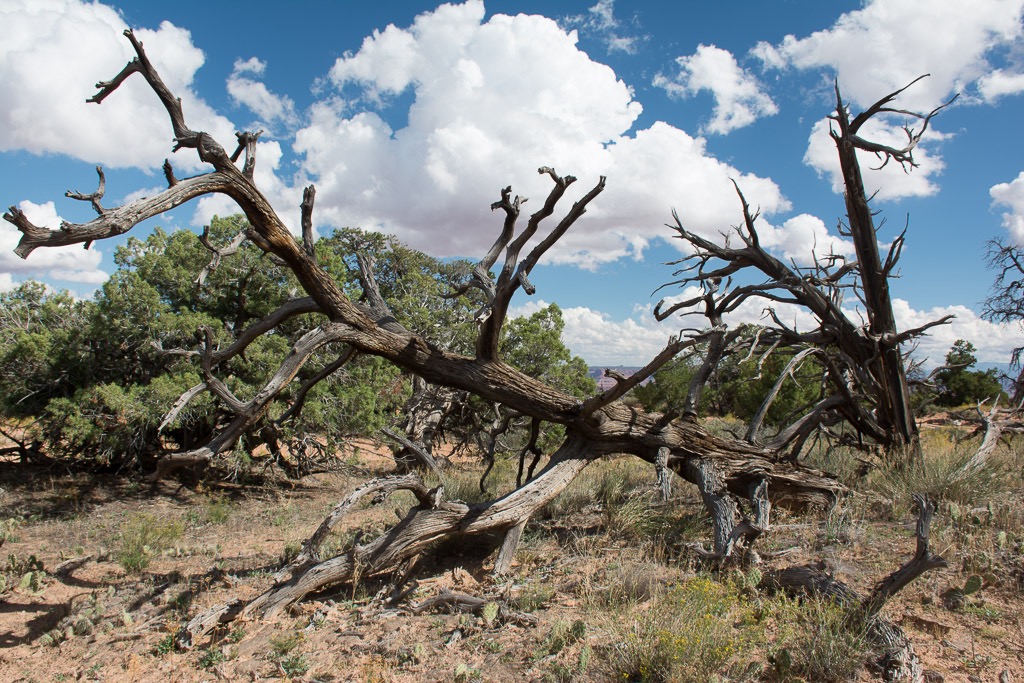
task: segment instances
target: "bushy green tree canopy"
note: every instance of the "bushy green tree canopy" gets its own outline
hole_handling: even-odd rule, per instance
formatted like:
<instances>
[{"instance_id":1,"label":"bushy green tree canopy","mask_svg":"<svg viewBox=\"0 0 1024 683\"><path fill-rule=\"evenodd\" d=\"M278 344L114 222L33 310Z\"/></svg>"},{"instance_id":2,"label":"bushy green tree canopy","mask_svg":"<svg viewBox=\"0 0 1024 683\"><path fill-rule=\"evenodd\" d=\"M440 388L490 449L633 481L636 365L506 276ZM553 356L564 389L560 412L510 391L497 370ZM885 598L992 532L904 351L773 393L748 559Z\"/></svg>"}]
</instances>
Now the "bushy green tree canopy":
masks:
<instances>
[{"instance_id":1,"label":"bushy green tree canopy","mask_svg":"<svg viewBox=\"0 0 1024 683\"><path fill-rule=\"evenodd\" d=\"M966 404L975 404L986 399L994 399L1004 394L995 369L990 369L985 371L971 370L976 364L975 347L969 341L957 340L945 357L946 367L938 372L935 377L939 393L935 404L945 407L956 407Z\"/></svg>"},{"instance_id":2,"label":"bushy green tree canopy","mask_svg":"<svg viewBox=\"0 0 1024 683\"><path fill-rule=\"evenodd\" d=\"M794 350L780 349L769 353L765 357L732 353L725 356L715 368L702 393L698 412L703 415L733 416L747 422L755 415L794 355ZM670 411L684 403L692 381L702 363L706 349L701 345L694 354L679 357L664 366L655 376L655 381L635 390L638 399L647 410ZM765 422L770 425L779 425L792 418L821 396L820 370L812 359L807 359L786 376L765 417ZM757 326L749 326L741 333L751 337L757 333Z\"/></svg>"},{"instance_id":3,"label":"bushy green tree canopy","mask_svg":"<svg viewBox=\"0 0 1024 683\"><path fill-rule=\"evenodd\" d=\"M41 443L46 455L87 463L151 465L160 453L187 449L204 440L230 420L230 414L210 394L199 394L167 425L160 424L182 394L202 381L195 355L198 332L206 329L218 348L229 344L250 325L268 315L301 291L292 274L246 240L234 252L217 257L190 231L167 233L157 227L146 239L131 238L114 253L117 270L91 301L76 301L65 293L53 293L40 283L28 282L0 297L0 406L7 421L17 420ZM294 457L313 451L321 455L335 452L339 444L353 435L375 435L381 428L399 423L410 392L408 376L379 357L356 355L307 392L300 411L288 412L303 381L326 369L345 349L328 346L311 359L265 419L243 436L232 457L243 465L260 446L296 471ZM466 296L446 297L471 266L465 261L435 259L379 234L342 229L316 242L318 261L356 299L361 291L356 253L371 260L380 292L402 324L436 345L463 353L472 352L475 329L473 318L480 302ZM510 322L501 346L510 363L582 397L594 389L585 365L560 342L564 323L556 305ZM227 387L242 400L256 394L317 316L310 313L289 319L272 333L262 335L222 367ZM214 218L204 236L210 248L222 249L247 227L242 217ZM491 407L482 402L470 409L486 413Z\"/></svg>"}]
</instances>

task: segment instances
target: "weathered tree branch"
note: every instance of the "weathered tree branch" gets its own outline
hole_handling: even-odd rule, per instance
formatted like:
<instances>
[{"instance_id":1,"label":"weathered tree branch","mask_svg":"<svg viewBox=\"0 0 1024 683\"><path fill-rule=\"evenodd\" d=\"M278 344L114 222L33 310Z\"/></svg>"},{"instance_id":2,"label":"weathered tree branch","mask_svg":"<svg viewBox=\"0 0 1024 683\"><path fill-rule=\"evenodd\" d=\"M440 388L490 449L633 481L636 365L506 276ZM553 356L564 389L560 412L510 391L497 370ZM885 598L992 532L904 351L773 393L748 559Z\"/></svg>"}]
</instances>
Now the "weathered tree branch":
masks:
<instances>
[{"instance_id":1,"label":"weathered tree branch","mask_svg":"<svg viewBox=\"0 0 1024 683\"><path fill-rule=\"evenodd\" d=\"M304 188L302 201L300 205L301 215L302 237L304 249L310 258L315 258L315 242L313 232L312 216L315 199L315 185L310 185Z\"/></svg>"},{"instance_id":2,"label":"weathered tree branch","mask_svg":"<svg viewBox=\"0 0 1024 683\"><path fill-rule=\"evenodd\" d=\"M33 225L19 208L12 205L3 217L18 228L23 234L14 253L24 259L38 247L54 247L86 243L117 236L127 232L140 222L168 211L206 194L227 192L230 188L230 179L222 173L214 172L181 181L153 197L139 199L127 205L114 209L108 209L95 219L83 224L77 224L64 221L56 231Z\"/></svg>"},{"instance_id":3,"label":"weathered tree branch","mask_svg":"<svg viewBox=\"0 0 1024 683\"><path fill-rule=\"evenodd\" d=\"M101 83L93 101L101 102L133 73L140 73L164 104L174 133L176 149L192 148L214 171L177 182L167 169L168 188L155 197L106 211L92 222L51 231L31 225L17 208L4 216L24 233L17 252L24 257L37 247L83 243L124 233L141 221L208 193L221 193L236 202L251 225L246 237L291 271L310 298L288 302L265 319L249 326L226 350L217 351L209 333L199 358L205 384L235 417L204 446L159 460L157 477L182 464L204 464L264 417L268 408L316 351L330 344L346 344L355 352L378 356L449 392L468 392L530 421L536 430L542 421L562 425L569 436L541 472L508 494L494 501L471 505L445 502L441 490L424 492L410 484L420 503L403 520L374 541L291 573L243 609L243 615L273 615L314 590L363 575L379 574L404 565L437 539L454 534L507 533L499 565L506 568L523 525L537 509L558 494L589 463L605 454L626 453L663 465L701 488L712 509L721 509L715 532L715 549L726 554L744 539L750 540L768 524L766 502L798 506L828 504L842 488L832 477L793 463L779 461L771 450L710 434L689 413L682 419L647 413L607 395L590 404L514 368L500 359L499 339L512 297L520 289L531 293L530 272L605 188L603 176L524 257L520 256L576 178L540 168L555 183L542 208L531 216L524 230L515 237L515 224L522 201L506 190L497 206L506 212L502 233L473 273L473 286L488 295L488 310L481 315L474 355L469 357L436 346L397 323L374 280L372 261L359 259L365 301L355 302L315 257L308 228L300 245L253 182L256 135L240 133L234 159L207 134L189 129L180 106L147 59L142 44L126 31L137 55L112 81ZM285 320L312 311L325 319L298 340L285 360L254 396L244 401L233 395L218 374L218 365ZM814 297L793 272L760 249L751 213L741 195L745 221L742 252L782 279L763 291L765 295ZM737 532L735 497L754 498L760 520ZM716 299L717 288L704 272L706 308L713 318L740 299ZM713 322L711 357L718 359L734 333ZM192 636L238 613L234 604L188 628ZM733 252L705 245L701 263ZM488 271L504 248L506 260L493 283ZM304 226L312 221L312 191L301 209ZM821 310L837 307L827 297L821 296ZM247 158L241 170L234 164L244 148ZM655 362L663 362L671 356L672 345Z\"/></svg>"},{"instance_id":4,"label":"weathered tree branch","mask_svg":"<svg viewBox=\"0 0 1024 683\"><path fill-rule=\"evenodd\" d=\"M935 503L925 495L915 494L913 498L919 511L915 534L917 543L915 554L908 562L876 584L871 593L863 602L861 607L863 618L867 620L873 619L889 600L915 579L930 570L949 566L946 560L932 552L930 546L930 525L935 509Z\"/></svg>"},{"instance_id":5,"label":"weathered tree branch","mask_svg":"<svg viewBox=\"0 0 1024 683\"><path fill-rule=\"evenodd\" d=\"M106 212L100 203L105 193L105 176L101 166L96 166L96 171L98 175L98 183L97 190L88 194L81 193L76 191L68 190L65 194L66 197L77 200L90 202L96 213L101 216Z\"/></svg>"}]
</instances>

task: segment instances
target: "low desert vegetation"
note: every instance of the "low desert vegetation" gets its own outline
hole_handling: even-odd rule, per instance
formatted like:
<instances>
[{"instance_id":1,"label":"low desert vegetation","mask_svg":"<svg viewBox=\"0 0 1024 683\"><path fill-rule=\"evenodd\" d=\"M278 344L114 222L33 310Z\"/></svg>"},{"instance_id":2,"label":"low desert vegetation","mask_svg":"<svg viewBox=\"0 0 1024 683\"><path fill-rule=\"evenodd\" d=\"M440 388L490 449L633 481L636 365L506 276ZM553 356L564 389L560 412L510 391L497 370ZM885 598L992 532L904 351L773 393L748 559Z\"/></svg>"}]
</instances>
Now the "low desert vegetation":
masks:
<instances>
[{"instance_id":1,"label":"low desert vegetation","mask_svg":"<svg viewBox=\"0 0 1024 683\"><path fill-rule=\"evenodd\" d=\"M213 674L231 679L256 675L304 680L349 680L742 681L842 681L875 679L882 654L853 607L822 594L776 590L766 578L779 568L826 559L827 574L863 593L913 551L913 508L896 492L906 479L880 470L861 480L850 479L851 493L833 508L780 518L759 564L729 568L710 564L691 548L706 541L709 527L699 496L680 488L667 505L661 498L653 467L621 456L598 462L527 526L510 573L492 577L493 545L443 543L425 554L396 599L392 584L373 578L316 595L299 610L269 624L239 623L216 630L211 641L186 653L175 647L175 636L198 612L240 590L259 591L282 563L274 553L282 543L300 551L303 529L315 524L333 502L333 490L356 486L358 478L323 474L298 489L227 496L160 488L154 498L140 497L126 506L102 486L83 497L85 513L71 521L49 513L48 504L68 481L40 488L24 478L8 488L6 502L20 514L5 545L4 599L12 604L67 605L31 630L11 624L20 647L72 654L52 670L72 678L91 671L117 679L135 662L153 681L173 670L185 681ZM930 538L951 566L906 590L882 615L901 622L929 670L992 677L1013 666L1004 649L1017 638L1024 585L1024 545L1020 450L1003 446L999 453L1002 476L984 479L984 499L939 498ZM413 496L361 506L329 542L332 554L393 523L396 504L415 505ZM449 484L476 492L484 467L472 460L457 459L444 473ZM936 456L954 457L971 443L925 433L929 447L946 444ZM508 458L492 471L514 473L515 458ZM480 603L444 602L453 596L476 598ZM418 612L416 607L440 596L438 605ZM95 658L105 647L118 654L106 660ZM269 522L282 515L291 520L286 528ZM14 665L3 670L16 677L28 673ZM382 457L363 466L386 466Z\"/></svg>"}]
</instances>

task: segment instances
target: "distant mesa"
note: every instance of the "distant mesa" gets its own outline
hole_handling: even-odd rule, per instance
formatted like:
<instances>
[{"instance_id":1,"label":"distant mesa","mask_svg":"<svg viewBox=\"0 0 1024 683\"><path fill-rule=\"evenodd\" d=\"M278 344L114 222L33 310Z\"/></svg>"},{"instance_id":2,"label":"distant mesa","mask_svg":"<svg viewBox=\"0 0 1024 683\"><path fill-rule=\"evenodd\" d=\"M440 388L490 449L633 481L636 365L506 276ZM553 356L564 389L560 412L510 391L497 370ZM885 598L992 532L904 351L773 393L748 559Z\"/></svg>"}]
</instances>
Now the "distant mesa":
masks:
<instances>
[{"instance_id":1,"label":"distant mesa","mask_svg":"<svg viewBox=\"0 0 1024 683\"><path fill-rule=\"evenodd\" d=\"M615 386L617 380L612 377L608 377L604 374L606 369L610 370L624 377L629 377L641 369L641 366L589 366L589 376L597 382L598 389L601 393ZM650 383L654 379L649 377L645 379L641 382L641 386Z\"/></svg>"}]
</instances>

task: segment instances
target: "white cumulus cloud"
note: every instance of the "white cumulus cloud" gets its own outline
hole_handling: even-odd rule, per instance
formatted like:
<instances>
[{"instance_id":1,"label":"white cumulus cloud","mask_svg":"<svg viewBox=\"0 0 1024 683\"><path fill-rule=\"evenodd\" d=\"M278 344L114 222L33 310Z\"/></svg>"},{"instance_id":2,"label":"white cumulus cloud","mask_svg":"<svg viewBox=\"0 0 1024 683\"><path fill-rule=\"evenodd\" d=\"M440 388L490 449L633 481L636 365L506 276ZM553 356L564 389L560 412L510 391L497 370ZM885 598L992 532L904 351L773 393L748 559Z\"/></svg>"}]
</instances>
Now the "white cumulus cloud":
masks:
<instances>
[{"instance_id":1,"label":"white cumulus cloud","mask_svg":"<svg viewBox=\"0 0 1024 683\"><path fill-rule=\"evenodd\" d=\"M627 54L635 54L639 45L645 41L646 37L641 35L631 34L624 32L622 23L615 15L615 0L599 0L596 4L588 8L587 13L568 17L563 21L569 28L578 28L594 35L602 41L609 53L620 52Z\"/></svg>"},{"instance_id":2,"label":"white cumulus cloud","mask_svg":"<svg viewBox=\"0 0 1024 683\"><path fill-rule=\"evenodd\" d=\"M619 320L604 312L587 307L562 308L565 327L562 340L576 355L580 355L591 365L644 365L663 349L670 336L707 327L700 304L660 323L653 318L650 305L636 305L632 316ZM923 310L913 308L905 299L893 299L893 309L898 330L915 329L948 315L955 315L951 323L930 328L913 349L914 358L923 361L926 370L938 366L957 339L967 339L977 348L976 355L980 362L1008 363L1014 348L1020 346L1020 326L1016 323L994 323L984 320L968 307L961 305L941 306ZM802 332L811 331L817 327L816 319L805 309L791 304L782 304L751 298L724 317L724 322L734 328L743 324L775 326L766 309L772 308L777 316L788 328ZM528 315L548 305L545 301L531 301L510 310L510 317ZM666 304L699 296L700 289L690 286L678 294L666 297ZM860 320L857 309L845 309L848 317L856 323Z\"/></svg>"},{"instance_id":3,"label":"white cumulus cloud","mask_svg":"<svg viewBox=\"0 0 1024 683\"><path fill-rule=\"evenodd\" d=\"M877 193L878 200L891 200L903 197L932 196L939 190L934 178L945 168L944 161L927 146L927 140L941 140L943 135L930 129L920 144L912 152L918 167L908 171L895 162L883 165L883 158L859 149L857 153L867 196ZM804 160L809 165L830 179L833 192L840 194L844 192L844 185L835 144L829 133L831 120L821 119L813 126ZM862 127L859 133L862 138L898 149L907 145L907 137L900 125L892 125L882 119L873 118Z\"/></svg>"},{"instance_id":4,"label":"white cumulus cloud","mask_svg":"<svg viewBox=\"0 0 1024 683\"><path fill-rule=\"evenodd\" d=\"M272 93L265 84L250 76L260 76L265 72L266 63L255 57L245 60L236 60L233 71L227 81L227 91L236 104L248 107L260 119L255 127L271 128L278 123L293 127L298 120L293 100L287 96Z\"/></svg>"},{"instance_id":5,"label":"white cumulus cloud","mask_svg":"<svg viewBox=\"0 0 1024 683\"><path fill-rule=\"evenodd\" d=\"M1008 183L997 184L990 189L990 195L995 205L1009 207L1010 211L1002 214L1002 220L1003 224L1010 234L1012 241L1019 246L1024 246L1024 172L1021 172L1014 180Z\"/></svg>"},{"instance_id":6,"label":"white cumulus cloud","mask_svg":"<svg viewBox=\"0 0 1024 683\"><path fill-rule=\"evenodd\" d=\"M925 366L929 368L942 364L946 354L958 338L969 341L977 348L976 356L980 362L1009 363L1013 349L1021 345L1021 331L1018 323L994 323L983 319L968 307L961 305L940 306L924 310L916 310L904 299L893 299L893 308L898 328L902 330L913 329L950 314L957 316L950 324L933 327L921 338L914 354L915 358L927 359Z\"/></svg>"},{"instance_id":7,"label":"white cumulus cloud","mask_svg":"<svg viewBox=\"0 0 1024 683\"><path fill-rule=\"evenodd\" d=\"M844 96L861 107L866 107L883 95L902 87L923 74L930 73L931 77L917 84L901 96L900 105L907 108L929 111L954 93L976 85L993 70L989 60L995 50L1013 46L1024 34L1021 20L1024 9L1024 0L977 0L968 5L958 0L934 0L924 5L916 0L868 0L863 8L843 14L832 27L801 38L789 34L780 44L759 43L751 52L770 68L825 69L829 80L837 74Z\"/></svg>"},{"instance_id":8,"label":"white cumulus cloud","mask_svg":"<svg viewBox=\"0 0 1024 683\"><path fill-rule=\"evenodd\" d=\"M85 102L96 93L95 82L112 79L134 55L129 42L121 35L126 25L114 9L98 3L86 3L75 0L8 0L0 5L0 20L6 36L0 43L0 122L0 152L21 149L37 154L54 153L115 167L158 168L172 148L172 133L167 115L143 78L132 76L100 105ZM164 21L157 30L139 29L135 32L168 87L181 98L188 124L194 129L207 131L227 145L233 140L234 127L199 98L191 88L194 75L204 62L203 52L192 44L190 32ZM174 157L174 163L192 171L201 165L194 152Z\"/></svg>"},{"instance_id":9,"label":"white cumulus cloud","mask_svg":"<svg viewBox=\"0 0 1024 683\"><path fill-rule=\"evenodd\" d=\"M0 272L0 293L7 292L15 288L17 284L14 280L12 274L7 272Z\"/></svg>"},{"instance_id":10,"label":"white cumulus cloud","mask_svg":"<svg viewBox=\"0 0 1024 683\"><path fill-rule=\"evenodd\" d=\"M818 70L831 88L832 78L838 78L843 97L861 110L925 74L931 74L902 93L895 104L902 109L927 113L957 93L965 94L964 101L986 101L1024 90L1024 75L999 70L991 62L1008 49L1018 46L1024 33L1024 0L979 0L968 5L956 0L936 0L923 5L915 0L868 0L863 8L843 14L831 27L804 37L788 35L779 44L760 43L750 51L769 69ZM921 167L908 175L892 165L880 173L866 172L869 192L881 187L880 199L931 195L937 191L933 176L942 170L942 161L936 148L915 152ZM835 153L827 136L827 122L817 123L804 160L819 171L831 174L834 190L837 186ZM875 129L866 129L863 136L880 142L905 140L897 127L906 123L901 116L875 118ZM939 141L941 136L930 132L924 141ZM865 154L861 167L875 164Z\"/></svg>"},{"instance_id":11,"label":"white cumulus cloud","mask_svg":"<svg viewBox=\"0 0 1024 683\"><path fill-rule=\"evenodd\" d=\"M716 46L700 44L693 55L677 57L679 72L673 76L658 74L654 80L654 85L663 88L672 96L678 98L691 97L704 90L710 91L716 101L712 118L703 128L710 133L724 134L751 124L759 118L776 114L779 108L765 92L755 76L740 67L732 53Z\"/></svg>"},{"instance_id":12,"label":"white cumulus cloud","mask_svg":"<svg viewBox=\"0 0 1024 683\"><path fill-rule=\"evenodd\" d=\"M988 101L992 101L1008 95L1012 95L1024 92L1024 73L1014 73L1001 69L997 69L981 78L978 85L981 95Z\"/></svg>"},{"instance_id":13,"label":"white cumulus cloud","mask_svg":"<svg viewBox=\"0 0 1024 683\"><path fill-rule=\"evenodd\" d=\"M12 276L53 279L73 283L98 285L107 280L108 274L99 268L103 253L94 246L87 251L80 245L36 249L24 260L13 253L22 234L12 225L5 221L0 224L0 274L6 275L0 286L6 286L13 283ZM39 205L26 200L19 203L19 207L33 224L51 229L57 229L62 221L52 201Z\"/></svg>"},{"instance_id":14,"label":"white cumulus cloud","mask_svg":"<svg viewBox=\"0 0 1024 683\"><path fill-rule=\"evenodd\" d=\"M665 347L670 337L679 331L670 324L660 324L655 321L649 307L637 307L634 316L618 320L603 312L587 307L562 308L562 314L565 325L562 340L574 355L582 357L590 365L644 365ZM527 302L508 311L510 317L527 316L548 306L548 302L540 300Z\"/></svg>"},{"instance_id":15,"label":"white cumulus cloud","mask_svg":"<svg viewBox=\"0 0 1024 683\"><path fill-rule=\"evenodd\" d=\"M304 173L316 184L319 221L393 232L413 246L439 255L481 255L497 235L502 218L488 210L501 188L511 184L514 192L530 198L523 214L537 210L552 187L549 179L536 173L541 164L581 178L563 200L563 211L605 174L608 187L552 252L552 262L589 266L637 254L653 239L666 237L664 225L672 206L677 207L690 229L712 236L737 221L740 211L730 179L735 177L751 202L767 216L790 207L774 181L745 173L708 155L704 140L660 121L640 130L632 128L642 109L613 71L578 49L575 36L545 17L496 15L485 21L484 4L473 0L462 5L444 5L420 16L406 29L391 26L365 39L359 51L339 59L329 73L338 97L317 103L310 112L308 125L296 134L295 150L302 156ZM406 126L394 131L376 111L351 112L352 100L388 105L396 94L413 93Z\"/></svg>"},{"instance_id":16,"label":"white cumulus cloud","mask_svg":"<svg viewBox=\"0 0 1024 683\"><path fill-rule=\"evenodd\" d=\"M785 221L782 225L777 227L763 224L757 226L761 245L771 250L788 262L793 261L799 266L810 266L818 259L819 263L831 255L852 256L854 252L854 245L849 241L830 233L822 220L818 217L807 214L800 214Z\"/></svg>"}]
</instances>

